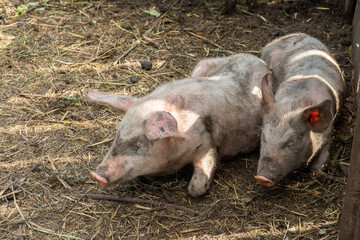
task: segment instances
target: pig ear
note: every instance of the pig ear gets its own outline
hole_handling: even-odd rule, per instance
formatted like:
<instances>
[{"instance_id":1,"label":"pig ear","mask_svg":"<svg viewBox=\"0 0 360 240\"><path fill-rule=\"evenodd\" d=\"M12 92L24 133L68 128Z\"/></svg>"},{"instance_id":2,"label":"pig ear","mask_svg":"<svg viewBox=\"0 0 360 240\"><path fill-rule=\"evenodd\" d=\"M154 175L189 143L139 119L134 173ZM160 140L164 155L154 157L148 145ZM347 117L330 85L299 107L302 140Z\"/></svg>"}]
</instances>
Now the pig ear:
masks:
<instances>
[{"instance_id":1,"label":"pig ear","mask_svg":"<svg viewBox=\"0 0 360 240\"><path fill-rule=\"evenodd\" d=\"M316 132L321 132L325 131L328 127L332 120L333 116L331 109L331 102L330 100L326 100L322 102L321 103L314 106L307 107L303 112L303 119L306 123L307 126L311 131Z\"/></svg>"},{"instance_id":2,"label":"pig ear","mask_svg":"<svg viewBox=\"0 0 360 240\"><path fill-rule=\"evenodd\" d=\"M177 126L177 122L175 118L168 112L163 111L159 111L159 112L154 113L150 118L144 121L144 128L146 137L150 140L157 140L162 138L173 137L178 137L183 138L179 132Z\"/></svg>"},{"instance_id":3,"label":"pig ear","mask_svg":"<svg viewBox=\"0 0 360 240\"><path fill-rule=\"evenodd\" d=\"M89 101L108 106L112 107L119 110L123 112L126 112L137 99L137 98L130 96L120 95L105 93L100 91L87 89L83 89L83 93Z\"/></svg>"},{"instance_id":4,"label":"pig ear","mask_svg":"<svg viewBox=\"0 0 360 240\"><path fill-rule=\"evenodd\" d=\"M261 81L262 102L264 108L266 112L268 112L270 108L274 105L275 101L274 95L272 89L271 91L271 87L269 85L269 78L271 78L271 73L268 73L264 75Z\"/></svg>"}]
</instances>

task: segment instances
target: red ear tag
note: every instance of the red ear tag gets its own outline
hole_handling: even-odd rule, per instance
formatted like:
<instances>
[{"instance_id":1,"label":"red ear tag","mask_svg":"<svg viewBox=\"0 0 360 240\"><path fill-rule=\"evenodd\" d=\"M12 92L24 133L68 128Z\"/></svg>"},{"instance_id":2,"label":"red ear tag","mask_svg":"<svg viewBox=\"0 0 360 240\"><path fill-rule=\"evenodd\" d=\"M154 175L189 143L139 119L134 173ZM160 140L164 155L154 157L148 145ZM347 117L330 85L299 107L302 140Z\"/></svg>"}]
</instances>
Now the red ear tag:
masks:
<instances>
[{"instance_id":1,"label":"red ear tag","mask_svg":"<svg viewBox=\"0 0 360 240\"><path fill-rule=\"evenodd\" d=\"M319 114L318 110L313 110L315 111L311 111L309 112L309 116L308 120L310 124L312 124L317 121L319 120Z\"/></svg>"}]
</instances>

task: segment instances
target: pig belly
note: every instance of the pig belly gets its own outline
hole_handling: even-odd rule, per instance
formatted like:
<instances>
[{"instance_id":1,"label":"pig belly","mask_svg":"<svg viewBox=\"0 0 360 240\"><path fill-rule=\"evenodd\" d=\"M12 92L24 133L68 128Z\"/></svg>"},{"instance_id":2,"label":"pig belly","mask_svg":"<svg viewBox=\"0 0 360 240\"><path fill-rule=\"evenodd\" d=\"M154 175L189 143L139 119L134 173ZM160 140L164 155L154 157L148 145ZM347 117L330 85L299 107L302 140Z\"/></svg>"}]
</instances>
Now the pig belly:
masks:
<instances>
[{"instance_id":1,"label":"pig belly","mask_svg":"<svg viewBox=\"0 0 360 240\"><path fill-rule=\"evenodd\" d=\"M240 153L248 153L254 150L259 144L259 136L252 134L241 132L236 132L236 134L233 134L227 138L226 139L220 147L219 150L219 156L222 157L230 157Z\"/></svg>"}]
</instances>

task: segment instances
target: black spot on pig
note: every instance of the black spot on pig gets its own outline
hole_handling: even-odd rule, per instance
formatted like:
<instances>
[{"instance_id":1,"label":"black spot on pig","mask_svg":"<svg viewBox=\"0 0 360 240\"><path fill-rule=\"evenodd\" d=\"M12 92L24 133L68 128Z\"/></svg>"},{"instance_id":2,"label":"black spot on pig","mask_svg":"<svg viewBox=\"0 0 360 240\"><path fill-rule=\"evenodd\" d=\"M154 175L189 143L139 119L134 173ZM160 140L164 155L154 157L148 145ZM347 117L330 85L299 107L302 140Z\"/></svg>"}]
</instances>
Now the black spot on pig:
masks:
<instances>
[{"instance_id":1,"label":"black spot on pig","mask_svg":"<svg viewBox=\"0 0 360 240\"><path fill-rule=\"evenodd\" d=\"M194 154L200 150L203 144L200 144L200 146L199 144L193 152L193 154Z\"/></svg>"},{"instance_id":2,"label":"black spot on pig","mask_svg":"<svg viewBox=\"0 0 360 240\"><path fill-rule=\"evenodd\" d=\"M205 128L207 132L211 134L213 130L212 127L212 120L211 116L205 116L203 119L203 123Z\"/></svg>"},{"instance_id":3,"label":"black spot on pig","mask_svg":"<svg viewBox=\"0 0 360 240\"><path fill-rule=\"evenodd\" d=\"M159 114L156 120L156 121L160 121L164 119L163 118L162 114Z\"/></svg>"}]
</instances>

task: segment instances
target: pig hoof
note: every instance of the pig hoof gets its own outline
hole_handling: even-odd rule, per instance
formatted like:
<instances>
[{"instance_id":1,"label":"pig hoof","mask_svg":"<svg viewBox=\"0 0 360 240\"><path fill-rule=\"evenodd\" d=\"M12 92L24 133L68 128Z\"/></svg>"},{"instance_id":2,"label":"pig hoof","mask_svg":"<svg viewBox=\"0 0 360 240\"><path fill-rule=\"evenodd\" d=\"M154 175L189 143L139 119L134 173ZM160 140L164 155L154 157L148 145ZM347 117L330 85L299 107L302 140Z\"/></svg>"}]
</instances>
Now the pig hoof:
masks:
<instances>
[{"instance_id":1,"label":"pig hoof","mask_svg":"<svg viewBox=\"0 0 360 240\"><path fill-rule=\"evenodd\" d=\"M192 197L199 197L203 195L208 191L206 190L199 190L201 191L197 190L191 189L191 187L189 187L188 190L189 195Z\"/></svg>"},{"instance_id":2,"label":"pig hoof","mask_svg":"<svg viewBox=\"0 0 360 240\"><path fill-rule=\"evenodd\" d=\"M190 196L195 197L199 197L203 195L207 192L209 188L209 184L199 185L201 184L194 185L196 184L190 183L188 187L188 192Z\"/></svg>"},{"instance_id":3,"label":"pig hoof","mask_svg":"<svg viewBox=\"0 0 360 240\"><path fill-rule=\"evenodd\" d=\"M255 176L255 178L260 185L267 187L272 187L276 184L274 182L263 176L259 175Z\"/></svg>"},{"instance_id":4,"label":"pig hoof","mask_svg":"<svg viewBox=\"0 0 360 240\"><path fill-rule=\"evenodd\" d=\"M97 173L93 171L91 173L90 171L90 176L95 180L97 181L98 185L102 187L103 188L104 188L108 187L109 183L108 179L107 179L103 177Z\"/></svg>"}]
</instances>

